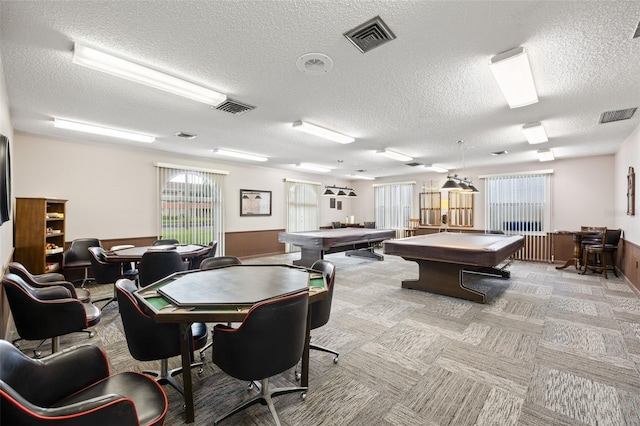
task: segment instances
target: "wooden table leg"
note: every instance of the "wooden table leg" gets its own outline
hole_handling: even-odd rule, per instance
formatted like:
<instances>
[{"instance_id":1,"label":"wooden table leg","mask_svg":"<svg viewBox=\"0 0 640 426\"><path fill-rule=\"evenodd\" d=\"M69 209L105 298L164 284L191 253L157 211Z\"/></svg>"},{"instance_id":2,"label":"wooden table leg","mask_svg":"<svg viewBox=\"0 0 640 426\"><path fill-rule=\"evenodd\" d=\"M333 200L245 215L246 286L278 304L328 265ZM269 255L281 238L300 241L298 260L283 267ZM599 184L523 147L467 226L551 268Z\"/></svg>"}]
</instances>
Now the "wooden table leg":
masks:
<instances>
[{"instance_id":1,"label":"wooden table leg","mask_svg":"<svg viewBox=\"0 0 640 426\"><path fill-rule=\"evenodd\" d=\"M195 419L194 404L192 387L191 364L191 342L192 338L191 331L191 323L180 323L180 343L181 351L184 399L186 418L185 423L193 423Z\"/></svg>"}]
</instances>

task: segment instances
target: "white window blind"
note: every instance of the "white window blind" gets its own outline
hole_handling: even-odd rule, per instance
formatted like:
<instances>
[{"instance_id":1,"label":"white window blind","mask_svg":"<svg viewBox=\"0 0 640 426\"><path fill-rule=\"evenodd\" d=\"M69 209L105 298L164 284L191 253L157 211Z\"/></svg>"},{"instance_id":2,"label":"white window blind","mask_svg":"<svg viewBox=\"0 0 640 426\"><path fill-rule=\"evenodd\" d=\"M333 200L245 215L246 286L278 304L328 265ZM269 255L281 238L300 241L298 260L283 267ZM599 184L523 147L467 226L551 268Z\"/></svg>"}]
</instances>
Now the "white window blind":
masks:
<instances>
[{"instance_id":1,"label":"white window blind","mask_svg":"<svg viewBox=\"0 0 640 426\"><path fill-rule=\"evenodd\" d=\"M297 232L319 230L319 198L320 184L308 182L294 181L286 181L285 185L287 197L287 232ZM299 251L299 248L287 243L284 251L289 252Z\"/></svg>"},{"instance_id":2,"label":"white window blind","mask_svg":"<svg viewBox=\"0 0 640 426\"><path fill-rule=\"evenodd\" d=\"M486 208L485 221L485 230L498 230L508 234L534 235L547 233L552 228L551 219L551 201L550 197L551 173L546 172L493 176L487 176L485 188L485 204Z\"/></svg>"},{"instance_id":3,"label":"white window blind","mask_svg":"<svg viewBox=\"0 0 640 426\"><path fill-rule=\"evenodd\" d=\"M374 185L374 197L375 217L376 227L382 229L395 229L397 237L404 237L404 229L408 228L408 221L411 216L412 209L413 189L414 182L408 183L401 183L378 185Z\"/></svg>"},{"instance_id":4,"label":"white window blind","mask_svg":"<svg viewBox=\"0 0 640 426\"><path fill-rule=\"evenodd\" d=\"M176 239L181 243L208 244L212 241L218 241L218 253L224 254L223 215L223 197L226 172L213 170L181 168L175 166L156 164L158 178L159 218L158 235L165 239Z\"/></svg>"}]
</instances>

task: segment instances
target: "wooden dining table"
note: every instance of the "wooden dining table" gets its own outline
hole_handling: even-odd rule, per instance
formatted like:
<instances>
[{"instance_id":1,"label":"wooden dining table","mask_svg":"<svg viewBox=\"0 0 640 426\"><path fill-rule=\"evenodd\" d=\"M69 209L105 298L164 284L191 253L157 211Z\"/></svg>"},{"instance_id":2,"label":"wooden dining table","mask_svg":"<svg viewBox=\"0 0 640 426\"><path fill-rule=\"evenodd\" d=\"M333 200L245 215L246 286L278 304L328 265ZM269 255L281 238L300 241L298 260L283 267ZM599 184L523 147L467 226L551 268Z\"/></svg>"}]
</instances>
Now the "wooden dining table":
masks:
<instances>
[{"instance_id":1,"label":"wooden dining table","mask_svg":"<svg viewBox=\"0 0 640 426\"><path fill-rule=\"evenodd\" d=\"M105 262L114 263L139 262L146 251L158 251L175 250L180 256L185 261L195 257L207 254L212 246L196 244L173 244L169 245L143 246L104 251Z\"/></svg>"},{"instance_id":2,"label":"wooden dining table","mask_svg":"<svg viewBox=\"0 0 640 426\"><path fill-rule=\"evenodd\" d=\"M572 265L577 269L581 269L582 265L582 244L585 238L596 238L599 234L593 230L586 230L584 231L566 231L558 232L559 234L564 233L569 233L573 235L574 250L573 257L567 260L564 265L555 267L558 270L562 270Z\"/></svg>"}]
</instances>

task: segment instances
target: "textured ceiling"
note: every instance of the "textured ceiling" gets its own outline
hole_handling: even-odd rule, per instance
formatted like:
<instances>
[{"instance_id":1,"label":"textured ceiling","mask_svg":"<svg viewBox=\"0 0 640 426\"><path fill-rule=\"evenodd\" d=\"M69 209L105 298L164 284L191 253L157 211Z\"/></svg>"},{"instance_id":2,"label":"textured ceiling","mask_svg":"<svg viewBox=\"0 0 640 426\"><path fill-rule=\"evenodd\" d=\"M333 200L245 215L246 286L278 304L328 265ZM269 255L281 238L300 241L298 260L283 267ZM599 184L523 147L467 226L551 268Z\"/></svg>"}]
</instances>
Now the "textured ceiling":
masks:
<instances>
[{"instance_id":1,"label":"textured ceiling","mask_svg":"<svg viewBox=\"0 0 640 426\"><path fill-rule=\"evenodd\" d=\"M640 38L632 39L640 18L639 2L615 1L566 2L558 1L393 1L389 0L169 1L0 1L0 50L8 91L11 116L15 130L44 136L96 143L140 144L110 140L53 128L52 119L56 117L156 135L152 149L213 158L212 148L226 148L268 156L270 161L259 165L287 169L302 161L336 168L339 160L345 160L336 174L345 175L359 169L377 177L416 173L416 169L374 153L387 147L414 157L414 161L462 168L461 152L456 141L463 138L467 168L534 161L536 149L551 148L558 159L615 153L640 121L640 111L631 120L599 125L600 113L640 105ZM226 93L231 98L258 107L254 110L237 116L201 104L72 64L72 47L75 40ZM488 67L491 56L519 45L527 49L538 91L539 103L510 110ZM342 35L378 14L398 38L363 54ZM355 142L344 146L292 130L291 122L304 120L354 136ZM296 69L296 60L306 53L322 53L333 59L333 69L322 75L308 75ZM542 120L551 141L529 146L520 130L523 124ZM182 140L173 135L179 131L199 135L195 140ZM490 151L509 151L505 156L490 156Z\"/></svg>"}]
</instances>

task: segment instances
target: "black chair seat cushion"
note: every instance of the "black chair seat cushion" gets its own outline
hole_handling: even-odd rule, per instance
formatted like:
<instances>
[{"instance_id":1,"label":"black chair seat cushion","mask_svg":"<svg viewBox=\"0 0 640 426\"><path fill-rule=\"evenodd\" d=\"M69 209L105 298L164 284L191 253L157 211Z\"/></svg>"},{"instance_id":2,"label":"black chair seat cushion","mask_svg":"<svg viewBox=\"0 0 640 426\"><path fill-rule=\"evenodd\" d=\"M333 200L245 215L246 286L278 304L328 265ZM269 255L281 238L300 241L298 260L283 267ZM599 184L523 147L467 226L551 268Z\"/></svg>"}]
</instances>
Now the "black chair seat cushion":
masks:
<instances>
[{"instance_id":1,"label":"black chair seat cushion","mask_svg":"<svg viewBox=\"0 0 640 426\"><path fill-rule=\"evenodd\" d=\"M81 288L76 288L75 290L77 298L82 302L85 303L90 303L91 301L91 294L88 290Z\"/></svg>"},{"instance_id":2,"label":"black chair seat cushion","mask_svg":"<svg viewBox=\"0 0 640 426\"><path fill-rule=\"evenodd\" d=\"M91 262L88 260L84 261L74 261L68 262L64 264L65 269L82 268L86 268L91 267Z\"/></svg>"},{"instance_id":3,"label":"black chair seat cushion","mask_svg":"<svg viewBox=\"0 0 640 426\"><path fill-rule=\"evenodd\" d=\"M101 319L101 310L96 305L89 303L83 303L84 308L86 313L87 321L87 327L92 327L99 323Z\"/></svg>"},{"instance_id":4,"label":"black chair seat cushion","mask_svg":"<svg viewBox=\"0 0 640 426\"><path fill-rule=\"evenodd\" d=\"M200 349L206 345L208 338L208 331L205 323L194 323L191 327L192 334L193 340L192 345L192 350L196 350Z\"/></svg>"},{"instance_id":5,"label":"black chair seat cushion","mask_svg":"<svg viewBox=\"0 0 640 426\"><path fill-rule=\"evenodd\" d=\"M167 401L166 395L159 384L140 373L132 372L124 372L106 378L56 403L51 407L61 407L76 403L81 403L93 398L100 398L110 394L117 395L124 395L133 402L134 407L130 403L123 407L124 411L130 408L136 411L141 425L160 425L166 413ZM110 424L118 425L117 419L109 418ZM88 422L87 416L83 416L83 421ZM96 423L83 423L91 426Z\"/></svg>"}]
</instances>

